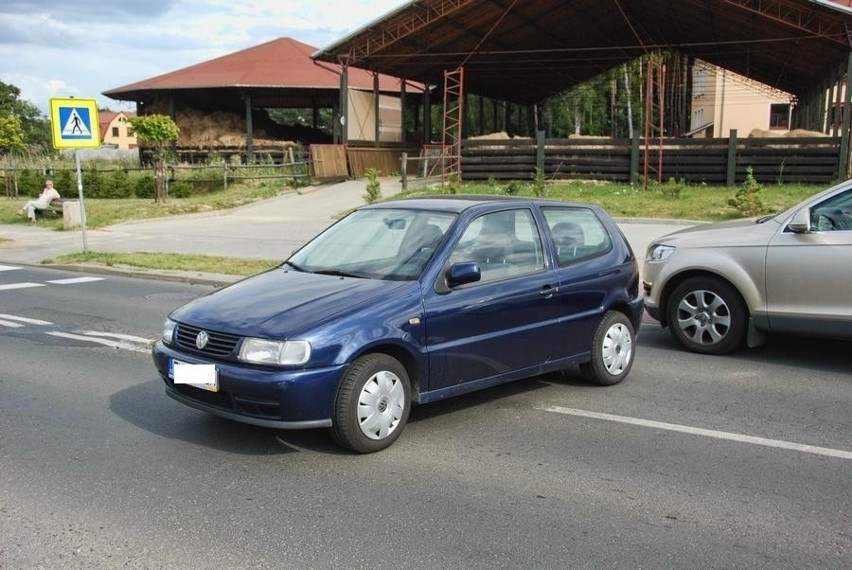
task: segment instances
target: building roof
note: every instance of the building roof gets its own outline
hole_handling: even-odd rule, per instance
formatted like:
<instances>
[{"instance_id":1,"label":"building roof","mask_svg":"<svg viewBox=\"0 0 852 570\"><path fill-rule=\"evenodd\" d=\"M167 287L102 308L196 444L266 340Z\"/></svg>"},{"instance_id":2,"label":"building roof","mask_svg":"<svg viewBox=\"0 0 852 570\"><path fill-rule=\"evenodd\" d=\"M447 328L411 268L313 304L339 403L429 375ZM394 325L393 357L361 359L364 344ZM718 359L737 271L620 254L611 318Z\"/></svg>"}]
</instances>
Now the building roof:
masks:
<instances>
[{"instance_id":1,"label":"building roof","mask_svg":"<svg viewBox=\"0 0 852 570\"><path fill-rule=\"evenodd\" d=\"M311 107L310 101L317 98L335 100L340 86L340 65L324 63L318 65L309 57L317 48L290 38L280 38L256 46L155 77L105 91L103 95L117 100L144 101L155 99L171 92L180 92L191 97L193 91L203 90L208 98L217 96L210 90L221 90L221 97L232 97L240 93L251 92L255 106L282 107ZM351 69L348 81L350 87L373 90L373 73L358 69ZM379 90L385 92L400 92L399 79L379 74Z\"/></svg>"},{"instance_id":2,"label":"building roof","mask_svg":"<svg viewBox=\"0 0 852 570\"><path fill-rule=\"evenodd\" d=\"M775 0L763 2L752 0L524 0L414 0L312 55L316 60L328 62L346 61L350 65L435 85L444 85L444 71L464 67L465 91L520 103L536 103L634 59L657 50L673 51L701 59L800 97L826 85L828 78L844 74L849 56L852 21L852 0Z\"/></svg>"}]
</instances>

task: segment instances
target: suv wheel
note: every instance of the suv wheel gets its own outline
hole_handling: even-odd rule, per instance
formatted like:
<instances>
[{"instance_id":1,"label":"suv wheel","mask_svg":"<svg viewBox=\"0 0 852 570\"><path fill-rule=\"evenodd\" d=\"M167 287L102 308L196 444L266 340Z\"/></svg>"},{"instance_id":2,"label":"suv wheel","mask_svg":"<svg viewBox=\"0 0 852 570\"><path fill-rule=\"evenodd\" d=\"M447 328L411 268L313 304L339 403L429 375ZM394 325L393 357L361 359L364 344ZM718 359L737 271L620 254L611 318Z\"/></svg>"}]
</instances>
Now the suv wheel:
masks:
<instances>
[{"instance_id":1,"label":"suv wheel","mask_svg":"<svg viewBox=\"0 0 852 570\"><path fill-rule=\"evenodd\" d=\"M745 339L747 313L745 305L737 291L729 284L715 277L695 277L685 281L674 289L668 301L666 311L666 318L671 334L689 350L704 354L726 354L740 347Z\"/></svg>"}]
</instances>

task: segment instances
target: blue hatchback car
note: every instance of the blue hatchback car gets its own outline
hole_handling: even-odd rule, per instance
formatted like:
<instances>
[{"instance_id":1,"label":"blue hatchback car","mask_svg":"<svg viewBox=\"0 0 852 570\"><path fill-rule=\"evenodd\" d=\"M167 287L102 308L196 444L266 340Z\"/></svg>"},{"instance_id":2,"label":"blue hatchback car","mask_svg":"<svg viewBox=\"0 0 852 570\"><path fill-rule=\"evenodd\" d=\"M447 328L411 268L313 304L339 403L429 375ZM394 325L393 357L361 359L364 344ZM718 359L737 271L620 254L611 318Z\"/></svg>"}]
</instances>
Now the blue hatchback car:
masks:
<instances>
[{"instance_id":1,"label":"blue hatchback car","mask_svg":"<svg viewBox=\"0 0 852 570\"><path fill-rule=\"evenodd\" d=\"M326 229L276 268L251 277L197 299L170 313L152 356L170 397L191 407L241 422L283 429L327 428L340 445L363 454L392 445L402 432L413 404L422 404L577 365L589 382L613 385L627 377L635 355L635 338L643 311L637 262L629 245L609 215L598 206L537 199L458 197L404 199L361 207Z\"/></svg>"}]
</instances>

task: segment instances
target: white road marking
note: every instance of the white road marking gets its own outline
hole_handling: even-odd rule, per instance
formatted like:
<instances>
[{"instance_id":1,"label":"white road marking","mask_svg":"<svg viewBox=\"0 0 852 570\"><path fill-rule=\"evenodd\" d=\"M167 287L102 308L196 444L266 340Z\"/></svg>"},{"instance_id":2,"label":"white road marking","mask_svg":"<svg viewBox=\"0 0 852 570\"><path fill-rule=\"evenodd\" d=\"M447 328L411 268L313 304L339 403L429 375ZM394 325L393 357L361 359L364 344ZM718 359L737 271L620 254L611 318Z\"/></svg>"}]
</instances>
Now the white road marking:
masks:
<instances>
[{"instance_id":1,"label":"white road marking","mask_svg":"<svg viewBox=\"0 0 852 570\"><path fill-rule=\"evenodd\" d=\"M104 280L104 278L98 277L80 277L76 278L72 278L56 280L51 280L47 281L48 283L64 285L67 284L74 284L90 282L99 281Z\"/></svg>"},{"instance_id":2,"label":"white road marking","mask_svg":"<svg viewBox=\"0 0 852 570\"><path fill-rule=\"evenodd\" d=\"M732 433L648 420L556 406L547 406L536 408L543 411L635 425L652 428L678 432L732 441L759 445L845 459L852 459L852 452L822 447Z\"/></svg>"},{"instance_id":3,"label":"white road marking","mask_svg":"<svg viewBox=\"0 0 852 570\"><path fill-rule=\"evenodd\" d=\"M70 339L96 343L113 348L145 353L149 352L151 346L141 346L137 344L124 341L115 341L107 339L70 333L58 332L54 331L45 333L52 336Z\"/></svg>"},{"instance_id":4,"label":"white road marking","mask_svg":"<svg viewBox=\"0 0 852 570\"><path fill-rule=\"evenodd\" d=\"M19 323L0 319L0 326L4 326L14 328L24 327L24 324Z\"/></svg>"},{"instance_id":5,"label":"white road marking","mask_svg":"<svg viewBox=\"0 0 852 570\"><path fill-rule=\"evenodd\" d=\"M39 287L46 286L42 283L37 283L24 282L20 283L15 283L0 285L0 290L8 290L28 288Z\"/></svg>"},{"instance_id":6,"label":"white road marking","mask_svg":"<svg viewBox=\"0 0 852 570\"><path fill-rule=\"evenodd\" d=\"M0 265L0 272L5 271L10 271L22 269L21 267L14 266Z\"/></svg>"},{"instance_id":7,"label":"white road marking","mask_svg":"<svg viewBox=\"0 0 852 570\"><path fill-rule=\"evenodd\" d=\"M35 319L6 314L0 314L0 318L5 319L16 321L27 324L42 325L52 325L53 323L46 321Z\"/></svg>"},{"instance_id":8,"label":"white road marking","mask_svg":"<svg viewBox=\"0 0 852 570\"><path fill-rule=\"evenodd\" d=\"M98 337L114 338L116 339L151 345L155 342L153 340L137 336L118 333L107 333L95 331L82 331L82 334L89 336Z\"/></svg>"}]
</instances>

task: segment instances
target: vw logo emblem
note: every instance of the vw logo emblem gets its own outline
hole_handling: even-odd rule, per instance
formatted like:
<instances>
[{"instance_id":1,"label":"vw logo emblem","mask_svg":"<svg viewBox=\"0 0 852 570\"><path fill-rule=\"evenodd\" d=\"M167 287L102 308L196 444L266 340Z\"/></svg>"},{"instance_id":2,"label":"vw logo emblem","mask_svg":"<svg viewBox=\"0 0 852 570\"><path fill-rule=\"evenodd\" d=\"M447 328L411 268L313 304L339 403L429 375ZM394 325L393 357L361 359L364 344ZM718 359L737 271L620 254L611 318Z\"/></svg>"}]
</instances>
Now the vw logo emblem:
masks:
<instances>
[{"instance_id":1,"label":"vw logo emblem","mask_svg":"<svg viewBox=\"0 0 852 570\"><path fill-rule=\"evenodd\" d=\"M197 336L195 342L197 349L204 349L209 341L209 335L204 331L200 331Z\"/></svg>"}]
</instances>

